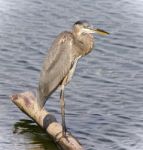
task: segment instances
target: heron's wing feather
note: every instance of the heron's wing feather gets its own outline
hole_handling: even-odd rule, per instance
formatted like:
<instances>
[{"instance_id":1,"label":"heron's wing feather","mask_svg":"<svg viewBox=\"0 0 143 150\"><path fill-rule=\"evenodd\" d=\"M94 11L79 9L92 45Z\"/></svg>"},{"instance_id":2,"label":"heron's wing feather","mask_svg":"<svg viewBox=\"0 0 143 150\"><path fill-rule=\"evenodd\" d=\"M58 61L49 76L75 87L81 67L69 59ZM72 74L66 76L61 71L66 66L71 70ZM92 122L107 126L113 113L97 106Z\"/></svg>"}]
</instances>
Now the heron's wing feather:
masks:
<instances>
[{"instance_id":1,"label":"heron's wing feather","mask_svg":"<svg viewBox=\"0 0 143 150\"><path fill-rule=\"evenodd\" d=\"M43 66L40 77L39 88L39 92L41 99L44 95L44 97L48 97L59 85L64 78L68 73L71 67L74 60L73 59L72 52L73 46L72 41L73 43L73 37L71 33L69 32L63 32L56 38L48 52L48 53L44 61Z\"/></svg>"}]
</instances>

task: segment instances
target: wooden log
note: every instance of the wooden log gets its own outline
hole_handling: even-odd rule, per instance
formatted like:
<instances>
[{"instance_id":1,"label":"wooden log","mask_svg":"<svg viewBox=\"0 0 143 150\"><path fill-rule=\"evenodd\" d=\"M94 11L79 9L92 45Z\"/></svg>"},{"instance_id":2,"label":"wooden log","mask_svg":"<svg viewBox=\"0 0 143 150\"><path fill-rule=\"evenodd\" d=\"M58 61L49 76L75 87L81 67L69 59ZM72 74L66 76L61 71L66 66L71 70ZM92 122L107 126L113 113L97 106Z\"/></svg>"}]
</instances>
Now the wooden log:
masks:
<instances>
[{"instance_id":1,"label":"wooden log","mask_svg":"<svg viewBox=\"0 0 143 150\"><path fill-rule=\"evenodd\" d=\"M11 97L12 102L18 106L20 110L21 110L31 118L39 125L44 129L45 129L48 134L49 134L62 150L83 150L82 146L80 144L76 138L70 134L68 132L66 138L64 137L62 137L62 128L61 124L57 122L55 117L44 109L44 108L41 110L40 111L37 107L36 99L34 95L30 92L23 92L25 93L16 94L12 96Z\"/></svg>"}]
</instances>

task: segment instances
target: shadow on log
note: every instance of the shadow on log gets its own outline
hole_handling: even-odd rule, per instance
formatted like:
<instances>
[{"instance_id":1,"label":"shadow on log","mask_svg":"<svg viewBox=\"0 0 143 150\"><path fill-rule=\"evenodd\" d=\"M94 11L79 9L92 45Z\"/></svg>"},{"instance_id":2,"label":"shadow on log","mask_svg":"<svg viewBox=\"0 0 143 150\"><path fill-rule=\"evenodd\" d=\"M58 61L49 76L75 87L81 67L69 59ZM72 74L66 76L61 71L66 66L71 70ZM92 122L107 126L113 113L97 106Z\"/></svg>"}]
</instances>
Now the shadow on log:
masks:
<instances>
[{"instance_id":1,"label":"shadow on log","mask_svg":"<svg viewBox=\"0 0 143 150\"><path fill-rule=\"evenodd\" d=\"M12 102L16 104L19 109L29 116L31 118L39 125L44 129L45 129L48 134L49 134L62 150L83 150L82 146L80 144L76 138L71 135L72 134L67 133L67 137L62 137L62 128L61 124L58 123L55 117L44 109L41 110L37 109L36 104L36 99L32 93L30 92L24 92L26 93L22 93L11 96L11 98Z\"/></svg>"}]
</instances>

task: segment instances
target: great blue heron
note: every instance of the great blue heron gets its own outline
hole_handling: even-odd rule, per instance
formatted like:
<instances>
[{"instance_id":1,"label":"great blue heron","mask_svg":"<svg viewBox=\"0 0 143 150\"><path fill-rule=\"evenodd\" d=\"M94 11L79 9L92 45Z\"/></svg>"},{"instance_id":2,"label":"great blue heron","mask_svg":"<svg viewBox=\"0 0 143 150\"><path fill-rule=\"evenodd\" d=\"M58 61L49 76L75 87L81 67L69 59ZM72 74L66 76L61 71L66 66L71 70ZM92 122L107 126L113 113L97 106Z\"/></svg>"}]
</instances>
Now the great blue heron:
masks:
<instances>
[{"instance_id":1,"label":"great blue heron","mask_svg":"<svg viewBox=\"0 0 143 150\"><path fill-rule=\"evenodd\" d=\"M94 43L94 39L92 33L97 33L102 35L106 35L110 33L103 30L95 28L91 28L88 23L87 21L77 21L73 26L71 31L65 31L59 34L54 41L51 46L46 57L45 58L41 72L40 77L39 85L37 93L37 103L39 108L42 109L48 98L59 86L61 87L60 100L61 109L62 121L62 126L63 128L62 133L64 137L66 135L65 114L64 90L65 85L67 85L70 81L74 73L77 63L79 59L80 58L88 54L92 50Z\"/></svg>"}]
</instances>

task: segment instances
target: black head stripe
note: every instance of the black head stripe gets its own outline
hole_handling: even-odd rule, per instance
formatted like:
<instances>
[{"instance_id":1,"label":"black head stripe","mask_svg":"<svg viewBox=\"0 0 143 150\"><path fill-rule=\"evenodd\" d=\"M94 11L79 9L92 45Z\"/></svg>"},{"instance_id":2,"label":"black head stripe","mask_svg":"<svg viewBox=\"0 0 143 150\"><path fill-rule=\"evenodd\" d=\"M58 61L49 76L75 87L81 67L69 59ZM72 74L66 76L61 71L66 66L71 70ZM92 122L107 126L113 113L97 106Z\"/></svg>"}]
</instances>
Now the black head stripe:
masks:
<instances>
[{"instance_id":1,"label":"black head stripe","mask_svg":"<svg viewBox=\"0 0 143 150\"><path fill-rule=\"evenodd\" d=\"M89 23L85 20L81 20L76 22L75 21L74 25L80 25L87 24Z\"/></svg>"}]
</instances>

